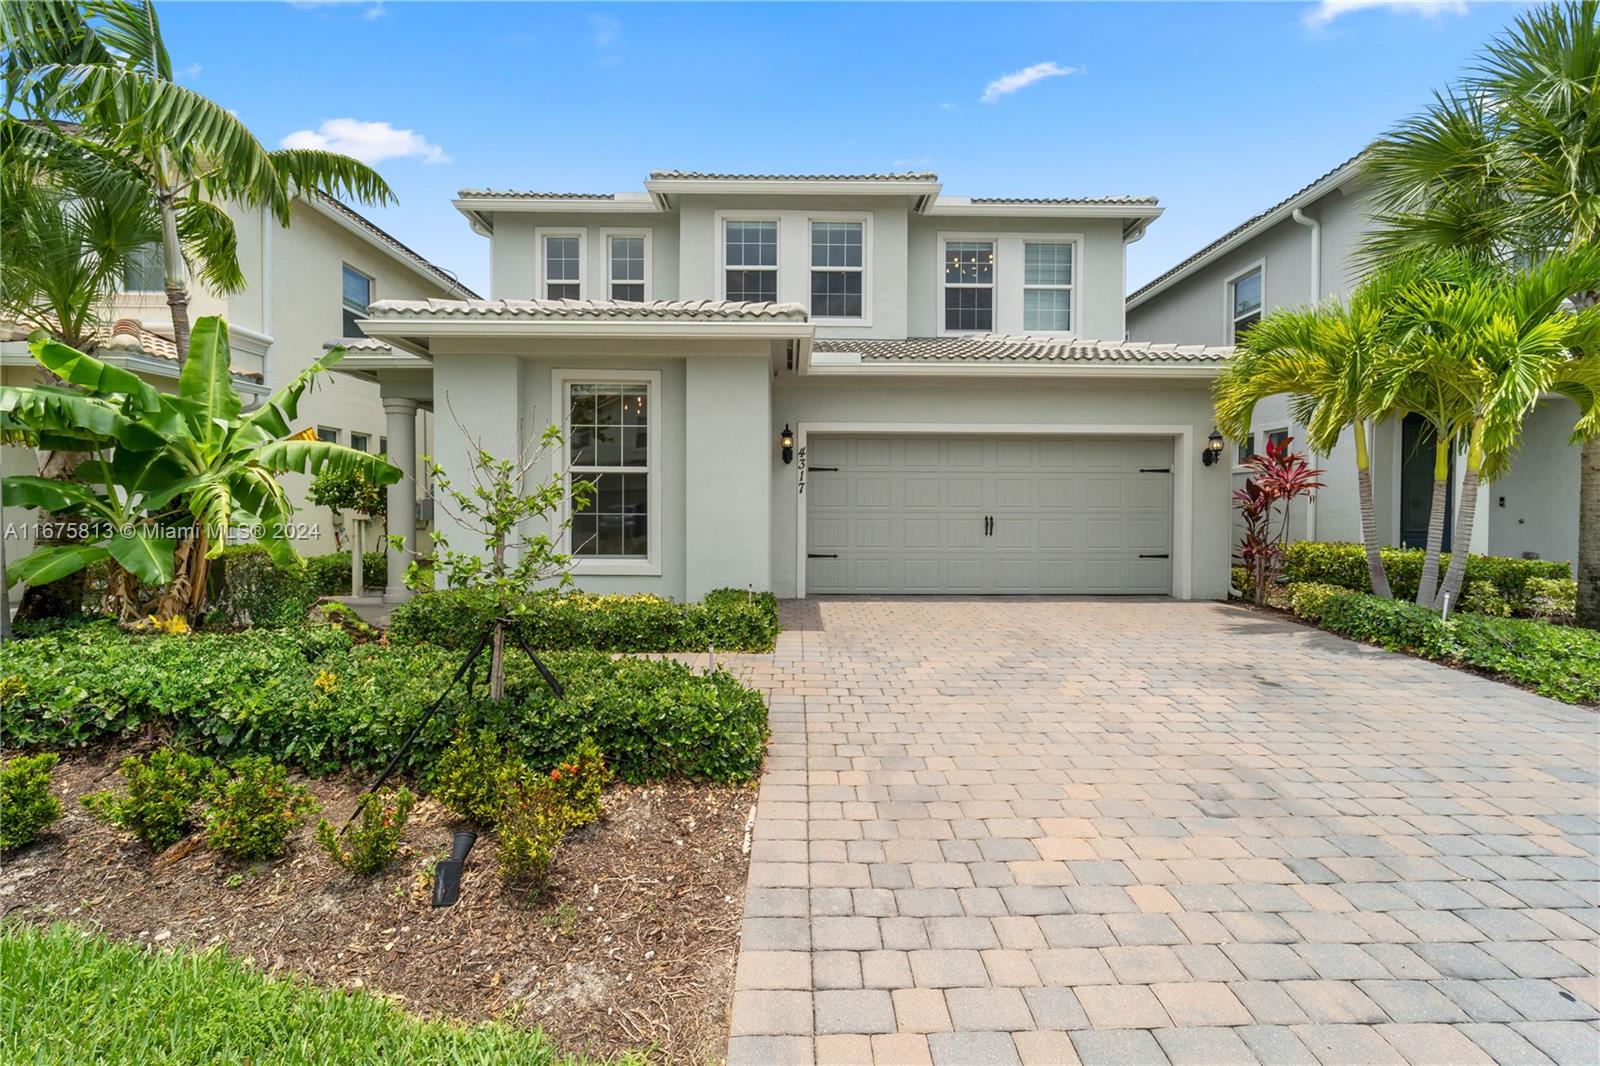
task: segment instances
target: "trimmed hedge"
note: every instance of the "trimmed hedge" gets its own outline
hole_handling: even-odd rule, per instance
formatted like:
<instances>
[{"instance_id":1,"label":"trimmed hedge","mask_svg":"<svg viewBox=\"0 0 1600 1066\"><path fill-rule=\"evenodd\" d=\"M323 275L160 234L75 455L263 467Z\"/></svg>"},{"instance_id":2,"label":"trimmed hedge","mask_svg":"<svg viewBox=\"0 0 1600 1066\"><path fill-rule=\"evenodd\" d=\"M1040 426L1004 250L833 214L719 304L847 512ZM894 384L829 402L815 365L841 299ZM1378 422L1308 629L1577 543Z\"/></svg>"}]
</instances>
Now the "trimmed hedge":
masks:
<instances>
[{"instance_id":1,"label":"trimmed hedge","mask_svg":"<svg viewBox=\"0 0 1600 1066\"><path fill-rule=\"evenodd\" d=\"M97 622L9 643L0 655L0 689L7 710L0 725L0 745L69 747L133 733L152 723L168 726L181 746L218 757L265 755L315 774L348 765L369 770L383 765L459 665L461 652L429 645L356 644L346 632L331 626L178 636L127 633L108 622ZM721 670L702 675L674 660L615 658L605 653L569 651L543 657L568 691L557 699L521 653L508 654L507 700L488 703L481 682L471 697L459 687L420 738L410 767L427 765L461 727L492 729L532 766L547 769L586 736L592 736L620 776L630 781L669 777L722 781L747 781L761 765L767 712L761 696Z\"/></svg>"},{"instance_id":2,"label":"trimmed hedge","mask_svg":"<svg viewBox=\"0 0 1600 1066\"><path fill-rule=\"evenodd\" d=\"M1283 576L1291 583L1321 583L1361 592L1371 592L1364 548L1361 544L1333 542L1297 542L1289 545L1285 552ZM1487 583L1514 606L1525 600L1527 582L1532 578L1572 579L1569 563L1470 554L1466 568L1464 586L1477 582ZM1384 547L1379 550L1395 598L1414 601L1420 579L1424 553L1422 549ZM1442 551L1439 564L1441 577L1448 565L1450 553Z\"/></svg>"},{"instance_id":3,"label":"trimmed hedge","mask_svg":"<svg viewBox=\"0 0 1600 1066\"><path fill-rule=\"evenodd\" d=\"M730 651L771 651L779 631L776 598L770 593L751 594L740 589L719 589L708 593L700 603L686 604L647 594L623 595L541 592L521 603L516 611L530 644L537 650L585 649L628 652L703 652L709 647ZM470 649L496 614L493 596L477 590L446 590L421 594L395 610L391 617L389 637L392 644L428 644L460 650Z\"/></svg>"},{"instance_id":4,"label":"trimmed hedge","mask_svg":"<svg viewBox=\"0 0 1600 1066\"><path fill-rule=\"evenodd\" d=\"M1290 586L1288 600L1290 611L1303 620L1341 635L1428 659L1480 669L1520 683L1544 695L1576 705L1600 703L1600 632L1525 620L1454 614L1445 622L1433 611L1408 603L1376 597L1329 584L1303 583Z\"/></svg>"},{"instance_id":5,"label":"trimmed hedge","mask_svg":"<svg viewBox=\"0 0 1600 1066\"><path fill-rule=\"evenodd\" d=\"M225 624L271 627L301 624L314 601L323 597L351 594L349 551L306 557L300 570L278 568L261 546L251 544L227 547L213 567L205 612ZM382 591L386 583L386 560L382 550L363 554L363 579L369 591Z\"/></svg>"}]
</instances>

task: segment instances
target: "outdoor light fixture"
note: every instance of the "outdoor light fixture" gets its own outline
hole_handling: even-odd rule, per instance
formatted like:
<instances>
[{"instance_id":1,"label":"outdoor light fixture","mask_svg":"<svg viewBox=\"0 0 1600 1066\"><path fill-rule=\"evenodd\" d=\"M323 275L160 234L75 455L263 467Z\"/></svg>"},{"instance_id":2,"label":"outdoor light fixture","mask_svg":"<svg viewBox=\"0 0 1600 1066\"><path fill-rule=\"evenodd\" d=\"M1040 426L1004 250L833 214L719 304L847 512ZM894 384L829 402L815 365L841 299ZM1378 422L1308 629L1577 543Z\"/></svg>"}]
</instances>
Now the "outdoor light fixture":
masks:
<instances>
[{"instance_id":1,"label":"outdoor light fixture","mask_svg":"<svg viewBox=\"0 0 1600 1066\"><path fill-rule=\"evenodd\" d=\"M780 436L780 443L782 459L785 464L793 462L793 457L795 440L793 432L786 422Z\"/></svg>"},{"instance_id":2,"label":"outdoor light fixture","mask_svg":"<svg viewBox=\"0 0 1600 1066\"><path fill-rule=\"evenodd\" d=\"M1224 444L1224 439L1218 430L1213 428L1207 439L1207 443L1202 453L1202 461L1205 466L1212 466L1220 460Z\"/></svg>"}]
</instances>

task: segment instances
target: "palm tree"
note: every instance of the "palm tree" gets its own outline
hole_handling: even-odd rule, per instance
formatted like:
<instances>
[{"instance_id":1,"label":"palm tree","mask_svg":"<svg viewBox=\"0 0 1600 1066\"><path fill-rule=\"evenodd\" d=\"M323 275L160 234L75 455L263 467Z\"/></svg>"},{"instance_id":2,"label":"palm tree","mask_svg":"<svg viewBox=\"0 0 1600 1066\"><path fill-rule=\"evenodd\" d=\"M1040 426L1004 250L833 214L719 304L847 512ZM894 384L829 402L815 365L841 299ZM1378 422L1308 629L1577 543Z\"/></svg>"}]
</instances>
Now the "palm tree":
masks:
<instances>
[{"instance_id":1,"label":"palm tree","mask_svg":"<svg viewBox=\"0 0 1600 1066\"><path fill-rule=\"evenodd\" d=\"M319 150L266 150L240 120L213 101L176 83L152 0L93 0L79 4L37 4L22 0L7 0L0 8L0 31L5 44L6 120L15 109L34 122L34 142L100 167L107 180L138 183L155 206L160 223L165 287L180 363L189 357L188 276L192 265L209 286L221 292L238 291L244 284L235 254L236 238L225 203L270 210L282 226L290 225L294 197L314 191L370 202L389 203L394 197L378 173L349 157Z\"/></svg>"},{"instance_id":2,"label":"palm tree","mask_svg":"<svg viewBox=\"0 0 1600 1066\"><path fill-rule=\"evenodd\" d=\"M1428 282L1409 289L1400 297L1411 343L1401 348L1389 372L1405 386L1437 393L1440 408L1449 411L1465 444L1466 461L1449 564L1442 584L1436 591L1428 574L1418 588L1418 602L1436 607L1459 600L1475 516L1479 483L1503 475L1517 447L1525 418L1545 394L1555 392L1570 396L1579 406L1580 438L1600 416L1600 347L1600 306L1573 312L1568 294L1600 287L1600 247L1549 256L1535 267L1508 278L1496 267L1479 266L1463 279L1452 282Z\"/></svg>"},{"instance_id":3,"label":"palm tree","mask_svg":"<svg viewBox=\"0 0 1600 1066\"><path fill-rule=\"evenodd\" d=\"M1375 371L1396 344L1403 329L1396 314L1399 294L1439 268L1439 264L1410 257L1370 274L1345 303L1333 299L1317 306L1276 309L1242 337L1231 360L1215 382L1213 395L1219 429L1234 440L1249 434L1256 403L1272 395L1290 395L1294 419L1306 428L1308 445L1319 455L1330 455L1348 427L1353 439L1363 543L1373 592L1388 599L1392 594L1381 557L1374 506L1367 426L1388 417L1393 409L1383 406L1373 385Z\"/></svg>"},{"instance_id":4,"label":"palm tree","mask_svg":"<svg viewBox=\"0 0 1600 1066\"><path fill-rule=\"evenodd\" d=\"M1584 0L1526 11L1488 45L1471 74L1422 113L1396 126L1370 147L1365 171L1374 179L1381 228L1369 237L1364 251L1373 262L1422 251L1451 250L1508 270L1562 250L1594 245L1600 227L1600 3ZM1584 433L1577 570L1579 624L1600 628L1600 434ZM1580 309L1600 302L1600 292L1590 289L1568 294Z\"/></svg>"}]
</instances>

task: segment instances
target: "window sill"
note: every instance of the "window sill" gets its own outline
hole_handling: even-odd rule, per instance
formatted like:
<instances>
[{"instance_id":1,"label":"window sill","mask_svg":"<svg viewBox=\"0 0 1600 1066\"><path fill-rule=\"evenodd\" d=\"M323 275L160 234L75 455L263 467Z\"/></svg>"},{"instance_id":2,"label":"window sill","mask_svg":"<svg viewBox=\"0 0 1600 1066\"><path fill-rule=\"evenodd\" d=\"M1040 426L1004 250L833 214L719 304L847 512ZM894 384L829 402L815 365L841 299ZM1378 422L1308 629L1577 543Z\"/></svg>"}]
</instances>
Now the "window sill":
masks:
<instances>
[{"instance_id":1,"label":"window sill","mask_svg":"<svg viewBox=\"0 0 1600 1066\"><path fill-rule=\"evenodd\" d=\"M661 576L662 568L659 562L648 559L609 559L591 557L574 560L571 571L574 576Z\"/></svg>"}]
</instances>

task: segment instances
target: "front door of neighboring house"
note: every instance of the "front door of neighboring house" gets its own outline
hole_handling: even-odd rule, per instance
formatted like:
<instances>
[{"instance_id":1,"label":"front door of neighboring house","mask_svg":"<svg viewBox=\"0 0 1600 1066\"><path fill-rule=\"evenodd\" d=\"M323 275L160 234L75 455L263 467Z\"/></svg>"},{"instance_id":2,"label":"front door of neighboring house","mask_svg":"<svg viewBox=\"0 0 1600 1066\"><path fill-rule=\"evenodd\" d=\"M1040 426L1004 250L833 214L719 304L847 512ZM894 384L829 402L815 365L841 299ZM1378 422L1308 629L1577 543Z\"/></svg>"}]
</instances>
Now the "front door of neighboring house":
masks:
<instances>
[{"instance_id":1,"label":"front door of neighboring house","mask_svg":"<svg viewBox=\"0 0 1600 1066\"><path fill-rule=\"evenodd\" d=\"M1400 524L1400 543L1402 547L1425 548L1432 503L1434 457L1436 435L1431 425L1420 415L1414 413L1404 416L1401 429ZM1447 551L1451 542L1453 523L1454 457L1452 452L1445 501L1446 508L1442 545Z\"/></svg>"}]
</instances>

